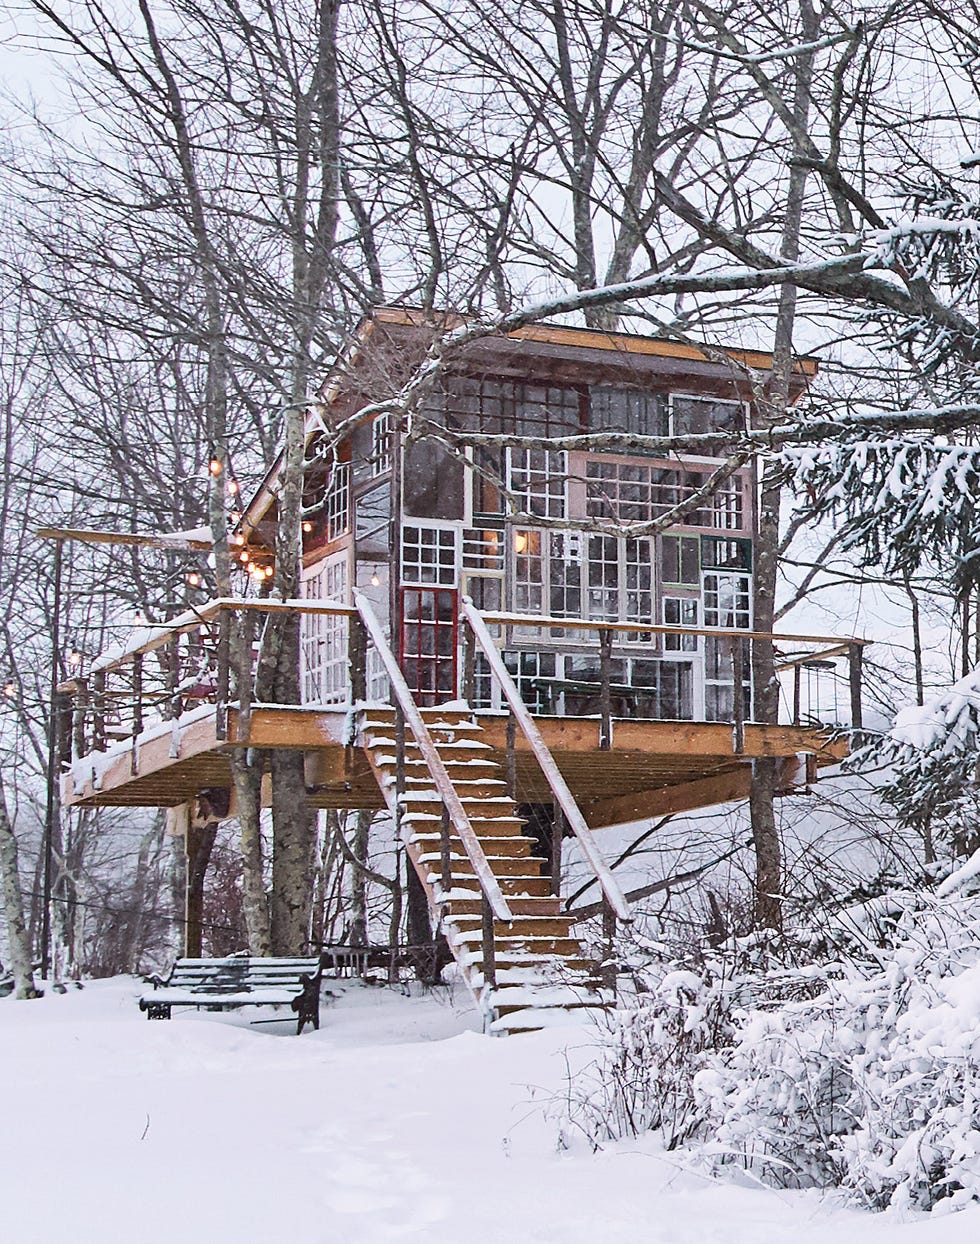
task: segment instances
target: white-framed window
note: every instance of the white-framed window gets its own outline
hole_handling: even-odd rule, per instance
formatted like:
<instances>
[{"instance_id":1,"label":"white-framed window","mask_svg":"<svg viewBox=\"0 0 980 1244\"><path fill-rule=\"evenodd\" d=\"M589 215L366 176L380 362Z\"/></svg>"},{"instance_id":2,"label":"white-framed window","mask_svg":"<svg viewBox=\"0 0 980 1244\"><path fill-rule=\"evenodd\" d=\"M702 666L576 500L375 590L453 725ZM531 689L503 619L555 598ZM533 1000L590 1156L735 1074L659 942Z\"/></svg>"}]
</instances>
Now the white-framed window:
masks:
<instances>
[{"instance_id":1,"label":"white-framed window","mask_svg":"<svg viewBox=\"0 0 980 1244\"><path fill-rule=\"evenodd\" d=\"M516 529L513 538L512 608L514 612L599 620L652 622L655 618L653 539L535 529ZM652 642L655 637L648 633L618 636L618 642ZM550 636L556 639L562 637L555 629Z\"/></svg>"},{"instance_id":2,"label":"white-framed window","mask_svg":"<svg viewBox=\"0 0 980 1244\"><path fill-rule=\"evenodd\" d=\"M694 628L698 627L699 604L696 599L668 596L664 596L662 604L664 625ZM664 649L668 652L695 652L698 648L698 637L694 635L668 635L664 637Z\"/></svg>"},{"instance_id":3,"label":"white-framed window","mask_svg":"<svg viewBox=\"0 0 980 1244\"><path fill-rule=\"evenodd\" d=\"M391 469L391 448L392 442L391 419L387 412L378 416L371 425L372 440L371 463L371 474L376 477L386 473Z\"/></svg>"},{"instance_id":4,"label":"white-framed window","mask_svg":"<svg viewBox=\"0 0 980 1244\"><path fill-rule=\"evenodd\" d=\"M460 530L455 527L406 524L402 526L401 555L401 583L412 586L439 586L454 587L458 584Z\"/></svg>"},{"instance_id":5,"label":"white-framed window","mask_svg":"<svg viewBox=\"0 0 980 1244\"><path fill-rule=\"evenodd\" d=\"M328 541L333 541L348 533L350 529L350 464L346 462L335 462L332 468L326 491L324 505L326 521L326 537Z\"/></svg>"},{"instance_id":6,"label":"white-framed window","mask_svg":"<svg viewBox=\"0 0 980 1244\"><path fill-rule=\"evenodd\" d=\"M733 431L742 429L745 424L745 405L741 401L696 395L672 393L670 397L670 418L671 434L675 436L696 435L717 431Z\"/></svg>"},{"instance_id":7,"label":"white-framed window","mask_svg":"<svg viewBox=\"0 0 980 1244\"><path fill-rule=\"evenodd\" d=\"M704 608L704 625L709 628L732 629L751 629L751 578L748 574L725 571L704 571L702 578L702 592Z\"/></svg>"},{"instance_id":8,"label":"white-framed window","mask_svg":"<svg viewBox=\"0 0 980 1244\"><path fill-rule=\"evenodd\" d=\"M521 512L545 518L564 518L567 513L567 454L563 451L555 451L543 448L537 449L509 448L507 452L507 483L515 504Z\"/></svg>"},{"instance_id":9,"label":"white-framed window","mask_svg":"<svg viewBox=\"0 0 980 1244\"><path fill-rule=\"evenodd\" d=\"M586 462L586 513L588 517L611 519L620 523L650 522L689 500L702 487L709 476L709 471L681 470L671 467L591 457ZM743 480L738 474L726 481L699 505L677 520L679 525L706 527L721 530L737 530L742 528L744 517Z\"/></svg>"},{"instance_id":10,"label":"white-framed window","mask_svg":"<svg viewBox=\"0 0 980 1244\"><path fill-rule=\"evenodd\" d=\"M304 703L330 704L346 702L349 696L348 658L348 620L346 616L323 614L303 614L301 626L301 671L302 698ZM328 600L342 604L349 603L349 580L347 552L326 558L305 575L302 584L302 593L305 600Z\"/></svg>"}]
</instances>

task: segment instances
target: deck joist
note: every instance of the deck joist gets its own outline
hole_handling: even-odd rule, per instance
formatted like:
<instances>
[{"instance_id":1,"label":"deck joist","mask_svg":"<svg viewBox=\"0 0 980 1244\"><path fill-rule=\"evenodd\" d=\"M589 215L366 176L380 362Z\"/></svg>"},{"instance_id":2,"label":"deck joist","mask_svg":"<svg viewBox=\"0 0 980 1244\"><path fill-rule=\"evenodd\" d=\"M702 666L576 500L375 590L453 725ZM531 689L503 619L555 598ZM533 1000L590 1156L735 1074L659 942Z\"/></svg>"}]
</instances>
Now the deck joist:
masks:
<instances>
[{"instance_id":1,"label":"deck joist","mask_svg":"<svg viewBox=\"0 0 980 1244\"><path fill-rule=\"evenodd\" d=\"M611 749L600 750L598 719L541 717L535 719L589 825L597 827L744 798L748 792L752 758L769 757L781 759L781 784L784 791L799 789L805 781L805 766L799 757L812 755L818 767L836 764L847 754L846 739L823 730L793 726L745 726L742 753L734 751L732 729L725 724L615 720ZM176 731L146 737L106 755L97 754L65 776L62 796L67 807L172 807L193 799L204 789L231 785L230 755L234 746L304 750L311 805L321 808L383 808L377 782L361 748L344 746L350 721L345 710L263 707L253 709L245 731L237 710L230 710L226 740L219 740L215 715L199 716ZM515 752L516 797L523 802L551 802L549 789L524 739L518 736ZM493 760L506 763L506 716L479 715Z\"/></svg>"}]
</instances>

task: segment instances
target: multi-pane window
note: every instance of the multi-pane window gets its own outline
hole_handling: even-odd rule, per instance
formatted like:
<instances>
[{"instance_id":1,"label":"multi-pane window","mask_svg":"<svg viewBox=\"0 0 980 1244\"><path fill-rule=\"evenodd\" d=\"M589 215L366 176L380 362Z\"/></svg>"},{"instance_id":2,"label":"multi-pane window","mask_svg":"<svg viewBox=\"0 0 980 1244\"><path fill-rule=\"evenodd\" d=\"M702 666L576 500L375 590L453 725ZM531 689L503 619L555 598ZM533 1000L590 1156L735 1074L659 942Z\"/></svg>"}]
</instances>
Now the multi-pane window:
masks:
<instances>
[{"instance_id":1,"label":"multi-pane window","mask_svg":"<svg viewBox=\"0 0 980 1244\"><path fill-rule=\"evenodd\" d=\"M663 621L665 625L689 628L698 628L698 601L694 599L664 596L663 601ZM664 635L664 651L689 652L698 651L698 636L689 634Z\"/></svg>"},{"instance_id":2,"label":"multi-pane window","mask_svg":"<svg viewBox=\"0 0 980 1244\"><path fill-rule=\"evenodd\" d=\"M504 531L500 528L473 529L467 528L462 533L462 570L475 574L491 574L504 573Z\"/></svg>"},{"instance_id":3,"label":"multi-pane window","mask_svg":"<svg viewBox=\"0 0 980 1244\"><path fill-rule=\"evenodd\" d=\"M750 577L745 574L711 571L705 571L703 577L704 626L711 628L732 629L749 629L751 625L751 606Z\"/></svg>"},{"instance_id":4,"label":"multi-pane window","mask_svg":"<svg viewBox=\"0 0 980 1244\"><path fill-rule=\"evenodd\" d=\"M386 413L378 416L371 425L372 437L371 472L373 476L380 476L391 469L391 452L392 436L390 415Z\"/></svg>"},{"instance_id":5,"label":"multi-pane window","mask_svg":"<svg viewBox=\"0 0 980 1244\"><path fill-rule=\"evenodd\" d=\"M668 431L668 407L666 395L618 387L593 386L590 391L590 432L618 432L625 435L658 436L666 435ZM638 452L634 447L629 452Z\"/></svg>"},{"instance_id":6,"label":"multi-pane window","mask_svg":"<svg viewBox=\"0 0 980 1244\"><path fill-rule=\"evenodd\" d=\"M529 449L511 448L507 452L508 472L508 486L512 493L514 503L521 512L545 518L564 518L567 510L567 462L565 453L542 449Z\"/></svg>"},{"instance_id":7,"label":"multi-pane window","mask_svg":"<svg viewBox=\"0 0 980 1244\"><path fill-rule=\"evenodd\" d=\"M348 698L348 621L346 617L326 614L303 614L301 626L302 678L302 697L304 703L342 703ZM347 603L348 585L348 568L346 555L329 558L303 580L303 597L308 600L328 600L342 604Z\"/></svg>"},{"instance_id":8,"label":"multi-pane window","mask_svg":"<svg viewBox=\"0 0 980 1244\"><path fill-rule=\"evenodd\" d=\"M326 492L324 505L326 520L326 537L329 542L335 540L348 533L350 526L350 463L345 462L333 464Z\"/></svg>"},{"instance_id":9,"label":"multi-pane window","mask_svg":"<svg viewBox=\"0 0 980 1244\"><path fill-rule=\"evenodd\" d=\"M611 621L639 621L647 623L654 621L654 578L653 543L651 539L530 529L514 532L513 608L515 612ZM650 642L651 634L622 635L621 642ZM550 638L561 638L554 630Z\"/></svg>"},{"instance_id":10,"label":"multi-pane window","mask_svg":"<svg viewBox=\"0 0 980 1244\"><path fill-rule=\"evenodd\" d=\"M424 527L406 524L402 529L401 580L403 584L444 586L453 587L457 582L457 563L458 529L451 527Z\"/></svg>"},{"instance_id":11,"label":"multi-pane window","mask_svg":"<svg viewBox=\"0 0 980 1244\"><path fill-rule=\"evenodd\" d=\"M623 523L652 521L691 499L708 477L705 472L687 471L630 462L590 458L586 464L586 512L588 517L605 518ZM740 529L743 518L742 479L735 475L699 505L681 516L677 521L686 525L730 529Z\"/></svg>"},{"instance_id":12,"label":"multi-pane window","mask_svg":"<svg viewBox=\"0 0 980 1244\"><path fill-rule=\"evenodd\" d=\"M739 570L749 571L752 567L752 546L750 540L733 538L702 537L700 545L701 563L704 569Z\"/></svg>"},{"instance_id":13,"label":"multi-pane window","mask_svg":"<svg viewBox=\"0 0 980 1244\"><path fill-rule=\"evenodd\" d=\"M707 432L740 430L744 425L744 407L742 403L735 401L675 394L671 394L671 415L672 433L677 436L702 434Z\"/></svg>"},{"instance_id":14,"label":"multi-pane window","mask_svg":"<svg viewBox=\"0 0 980 1244\"><path fill-rule=\"evenodd\" d=\"M660 538L661 556L660 564L662 583L690 586L696 587L700 585L700 542L698 537L665 535Z\"/></svg>"},{"instance_id":15,"label":"multi-pane window","mask_svg":"<svg viewBox=\"0 0 980 1244\"><path fill-rule=\"evenodd\" d=\"M583 398L579 390L555 385L526 383L483 377L450 377L444 387L427 398L422 411L427 417L454 430L546 437L573 434L584 430L582 414Z\"/></svg>"}]
</instances>

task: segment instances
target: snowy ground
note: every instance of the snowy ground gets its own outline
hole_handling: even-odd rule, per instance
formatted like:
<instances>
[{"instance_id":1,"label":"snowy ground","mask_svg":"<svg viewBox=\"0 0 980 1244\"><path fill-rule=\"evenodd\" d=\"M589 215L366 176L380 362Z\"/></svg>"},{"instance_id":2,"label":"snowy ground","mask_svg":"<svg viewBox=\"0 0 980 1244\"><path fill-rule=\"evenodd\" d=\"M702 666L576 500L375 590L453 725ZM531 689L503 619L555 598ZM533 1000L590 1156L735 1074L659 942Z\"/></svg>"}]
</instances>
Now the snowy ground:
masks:
<instances>
[{"instance_id":1,"label":"snowy ground","mask_svg":"<svg viewBox=\"0 0 980 1244\"><path fill-rule=\"evenodd\" d=\"M184 1014L167 1023L148 1023L135 1007L140 984L122 978L32 1003L0 999L0 1240L14 1242L207 1241L372 1244L383 1241L505 1244L803 1244L832 1240L836 1244L972 1244L980 1227L980 1208L944 1218L908 1222L841 1209L828 1198L713 1182L684 1170L672 1155L659 1156L652 1141L617 1145L594 1155L584 1146L561 1152L542 1104L561 1090L565 1064L588 1058L589 1032L576 1029L495 1040L480 1035L477 1016L448 1000L354 986L323 1014L321 1032L296 1038L289 1023L247 1027L239 1018Z\"/></svg>"}]
</instances>

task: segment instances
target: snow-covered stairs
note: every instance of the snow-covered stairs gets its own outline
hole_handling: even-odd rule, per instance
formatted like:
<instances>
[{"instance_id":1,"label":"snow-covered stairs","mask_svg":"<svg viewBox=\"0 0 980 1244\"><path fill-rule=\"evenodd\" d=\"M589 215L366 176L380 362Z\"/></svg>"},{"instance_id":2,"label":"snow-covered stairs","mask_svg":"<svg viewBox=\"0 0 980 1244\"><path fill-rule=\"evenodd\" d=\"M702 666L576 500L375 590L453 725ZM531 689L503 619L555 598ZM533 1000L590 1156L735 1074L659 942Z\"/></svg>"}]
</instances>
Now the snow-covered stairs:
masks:
<instances>
[{"instance_id":1,"label":"snow-covered stairs","mask_svg":"<svg viewBox=\"0 0 980 1244\"><path fill-rule=\"evenodd\" d=\"M522 832L524 824L510 796L501 766L493 759L477 720L464 709L421 709L422 717L515 919L512 923L494 920L495 989L489 989L484 978L482 894L472 865L455 833L450 830L450 890L444 896L442 882L442 805L432 776L411 734L406 731L401 826L407 849L434 911L441 912L443 929L462 977L491 1018L491 1031L502 1033L544 1028L581 1017L581 1010L608 1005L596 984L595 969L578 939L571 935L572 920L561 913L559 899L550 894L550 878L542 875L542 862L531 854L532 840ZM372 708L360 713L360 739L393 816L396 811L397 763L394 710Z\"/></svg>"}]
</instances>

